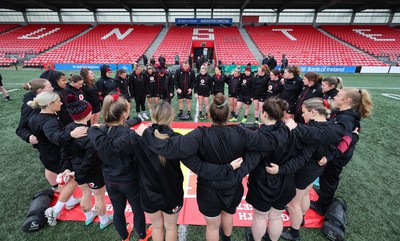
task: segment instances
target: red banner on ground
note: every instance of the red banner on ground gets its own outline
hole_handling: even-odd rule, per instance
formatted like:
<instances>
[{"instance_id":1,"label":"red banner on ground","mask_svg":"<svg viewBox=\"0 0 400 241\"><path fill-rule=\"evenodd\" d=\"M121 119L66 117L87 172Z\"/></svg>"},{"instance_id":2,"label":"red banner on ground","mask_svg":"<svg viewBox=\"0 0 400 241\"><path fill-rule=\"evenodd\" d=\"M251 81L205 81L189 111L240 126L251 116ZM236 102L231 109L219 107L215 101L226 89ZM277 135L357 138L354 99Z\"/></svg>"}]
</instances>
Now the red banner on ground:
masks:
<instances>
[{"instance_id":1,"label":"red banner on ground","mask_svg":"<svg viewBox=\"0 0 400 241\"><path fill-rule=\"evenodd\" d=\"M196 200L196 190L197 176L185 167L186 166L181 165L182 170L184 177L184 189L185 193L184 198L184 203L183 207L179 213L178 224L197 225L205 225L205 220L202 214L199 212ZM253 218L253 207L245 201L245 197L244 196L234 216L234 226L249 227L251 226L251 222ZM58 219L62 220L79 221L84 221L85 217L78 204L75 208L69 211L63 209ZM311 209L309 209L305 217L305 228L321 228L322 226L323 218ZM209 123L174 122L172 126L176 131L183 134L199 126L208 126L211 124ZM129 223L133 222L133 217L132 210L128 202L125 211L126 218ZM281 216L284 222L284 226L290 226L290 218L285 211ZM108 196L106 194L107 213L111 214L114 212ZM310 199L315 201L318 197L313 188L310 193ZM243 184L245 191L245 195L247 192L247 176L243 180ZM81 191L78 187L74 194L75 197L81 197ZM51 204L51 206L55 205L59 195L57 193ZM92 195L92 202L94 205L94 198ZM93 221L98 222L98 217ZM151 223L150 222L147 218L147 223Z\"/></svg>"}]
</instances>

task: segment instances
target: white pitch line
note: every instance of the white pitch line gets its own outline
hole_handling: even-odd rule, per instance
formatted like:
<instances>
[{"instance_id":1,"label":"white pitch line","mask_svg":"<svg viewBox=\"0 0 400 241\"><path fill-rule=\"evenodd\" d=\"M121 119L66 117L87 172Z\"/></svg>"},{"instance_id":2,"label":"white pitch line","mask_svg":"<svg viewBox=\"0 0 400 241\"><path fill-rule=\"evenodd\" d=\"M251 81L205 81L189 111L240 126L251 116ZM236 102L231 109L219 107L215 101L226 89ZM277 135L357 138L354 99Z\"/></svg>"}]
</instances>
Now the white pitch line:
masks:
<instances>
[{"instance_id":1,"label":"white pitch line","mask_svg":"<svg viewBox=\"0 0 400 241\"><path fill-rule=\"evenodd\" d=\"M400 87L350 87L352 88L365 89L380 90L400 90Z\"/></svg>"},{"instance_id":2,"label":"white pitch line","mask_svg":"<svg viewBox=\"0 0 400 241\"><path fill-rule=\"evenodd\" d=\"M14 92L20 90L18 89L10 89L12 90L7 90L7 92ZM4 93L0 93L0 95L2 94Z\"/></svg>"},{"instance_id":3,"label":"white pitch line","mask_svg":"<svg viewBox=\"0 0 400 241\"><path fill-rule=\"evenodd\" d=\"M397 100L400 100L400 95L387 93L382 93L383 96Z\"/></svg>"}]
</instances>

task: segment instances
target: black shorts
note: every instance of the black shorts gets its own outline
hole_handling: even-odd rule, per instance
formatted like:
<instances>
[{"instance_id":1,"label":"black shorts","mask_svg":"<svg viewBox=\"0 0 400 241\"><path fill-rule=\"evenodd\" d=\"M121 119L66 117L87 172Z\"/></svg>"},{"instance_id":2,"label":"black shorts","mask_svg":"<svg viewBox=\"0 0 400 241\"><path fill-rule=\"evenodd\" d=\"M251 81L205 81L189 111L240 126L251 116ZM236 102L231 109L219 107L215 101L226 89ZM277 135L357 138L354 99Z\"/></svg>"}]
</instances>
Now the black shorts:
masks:
<instances>
[{"instance_id":1,"label":"black shorts","mask_svg":"<svg viewBox=\"0 0 400 241\"><path fill-rule=\"evenodd\" d=\"M228 189L215 189L209 186L198 185L197 190L197 201L200 212L204 215L208 217L215 217L221 214L222 210L230 214L234 214L238 205L239 205L243 196L244 191L242 182L235 187Z\"/></svg>"},{"instance_id":2,"label":"black shorts","mask_svg":"<svg viewBox=\"0 0 400 241\"><path fill-rule=\"evenodd\" d=\"M229 98L238 98L239 94L237 93L230 93L228 94Z\"/></svg>"},{"instance_id":3,"label":"black shorts","mask_svg":"<svg viewBox=\"0 0 400 241\"><path fill-rule=\"evenodd\" d=\"M96 175L93 175L89 176L79 179L75 179L78 184L79 185L88 184L91 189L98 189L102 188L105 184L104 178L102 172L101 172Z\"/></svg>"},{"instance_id":4,"label":"black shorts","mask_svg":"<svg viewBox=\"0 0 400 241\"><path fill-rule=\"evenodd\" d=\"M257 100L261 102L265 102L264 101L266 97L265 93L264 95L257 95L252 99Z\"/></svg>"},{"instance_id":5,"label":"black shorts","mask_svg":"<svg viewBox=\"0 0 400 241\"><path fill-rule=\"evenodd\" d=\"M295 173L296 188L302 190L306 189L309 185L313 183L317 178L323 174L325 166L319 166L317 162L314 160L310 160L308 163Z\"/></svg>"},{"instance_id":6,"label":"black shorts","mask_svg":"<svg viewBox=\"0 0 400 241\"><path fill-rule=\"evenodd\" d=\"M60 162L54 161L47 161L41 160L44 165L46 169L54 173L58 174L62 172L62 166Z\"/></svg>"},{"instance_id":7,"label":"black shorts","mask_svg":"<svg viewBox=\"0 0 400 241\"><path fill-rule=\"evenodd\" d=\"M182 209L183 205L183 201L182 199L182 203L172 208L166 209L156 210L148 209L144 207L143 206L143 210L147 213L155 213L159 211L161 211L165 213L170 215L180 213L178 212Z\"/></svg>"},{"instance_id":8,"label":"black shorts","mask_svg":"<svg viewBox=\"0 0 400 241\"><path fill-rule=\"evenodd\" d=\"M0 86L3 86L2 80L0 78Z\"/></svg>"},{"instance_id":9,"label":"black shorts","mask_svg":"<svg viewBox=\"0 0 400 241\"><path fill-rule=\"evenodd\" d=\"M181 92L183 93L179 94L177 94L177 98L180 99L192 99L192 91L190 94L186 93Z\"/></svg>"},{"instance_id":10,"label":"black shorts","mask_svg":"<svg viewBox=\"0 0 400 241\"><path fill-rule=\"evenodd\" d=\"M101 110L100 100L99 102L92 104L91 102L92 108L92 114L95 114L100 112Z\"/></svg>"},{"instance_id":11,"label":"black shorts","mask_svg":"<svg viewBox=\"0 0 400 241\"><path fill-rule=\"evenodd\" d=\"M149 90L147 93L147 98L159 97L159 93L155 90Z\"/></svg>"},{"instance_id":12,"label":"black shorts","mask_svg":"<svg viewBox=\"0 0 400 241\"><path fill-rule=\"evenodd\" d=\"M249 96L245 96L239 95L238 100L240 102L242 102L246 104L247 105L251 105L252 103L251 97Z\"/></svg>"},{"instance_id":13,"label":"black shorts","mask_svg":"<svg viewBox=\"0 0 400 241\"><path fill-rule=\"evenodd\" d=\"M210 96L210 91L200 91L197 93L199 96L208 97Z\"/></svg>"},{"instance_id":14,"label":"black shorts","mask_svg":"<svg viewBox=\"0 0 400 241\"><path fill-rule=\"evenodd\" d=\"M285 180L279 190L269 190L267 194L259 190L269 187L258 187L254 185L260 185L260 183L249 183L248 186L249 187L248 192L246 196L246 201L254 207L257 211L265 212L269 211L272 207L278 210L284 210L288 203L294 198L296 194L295 185L295 180L293 175L284 176Z\"/></svg>"}]
</instances>

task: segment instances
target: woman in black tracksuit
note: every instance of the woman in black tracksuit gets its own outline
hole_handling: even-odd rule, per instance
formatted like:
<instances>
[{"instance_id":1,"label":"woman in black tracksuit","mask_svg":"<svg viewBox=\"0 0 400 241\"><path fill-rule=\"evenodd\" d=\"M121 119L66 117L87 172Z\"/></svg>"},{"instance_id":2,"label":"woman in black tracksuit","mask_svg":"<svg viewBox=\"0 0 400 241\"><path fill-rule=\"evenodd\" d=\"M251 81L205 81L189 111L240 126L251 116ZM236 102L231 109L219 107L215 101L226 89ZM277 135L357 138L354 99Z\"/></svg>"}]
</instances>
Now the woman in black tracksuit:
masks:
<instances>
[{"instance_id":1,"label":"woman in black tracksuit","mask_svg":"<svg viewBox=\"0 0 400 241\"><path fill-rule=\"evenodd\" d=\"M280 92L279 98L284 100L288 102L289 103L289 107L285 115L286 120L287 119L289 118L294 119L294 115L296 111L296 102L302 90L303 85L303 81L301 77L300 78L301 70L297 67L299 66L293 66L285 69L284 74L284 79L280 81L284 82L283 83L283 90L281 94Z\"/></svg>"},{"instance_id":2,"label":"woman in black tracksuit","mask_svg":"<svg viewBox=\"0 0 400 241\"><path fill-rule=\"evenodd\" d=\"M89 137L86 136L81 138L75 139L62 146L62 163L63 175L72 177L77 183L82 191L82 195L80 203L81 208L86 218L85 225L91 224L96 216L99 216L100 220L100 228L103 229L112 223L112 217L109 217L106 212L105 191L105 187L104 178L102 172L102 162L98 156L93 144L90 142ZM79 99L73 95L66 96L67 108L74 121L65 127L65 131L69 132L78 127L88 127L87 124L91 117L92 108L90 103ZM92 192L95 199L95 212L92 211Z\"/></svg>"},{"instance_id":3,"label":"woman in black tracksuit","mask_svg":"<svg viewBox=\"0 0 400 241\"><path fill-rule=\"evenodd\" d=\"M340 138L336 139L336 143L326 144L316 144L312 155L308 160L303 167L296 171L295 175L296 191L296 195L288 205L291 222L291 226L290 230L283 232L282 237L289 240L300 240L299 230L303 222L305 215L309 208L310 204L309 191L311 190L314 180L323 173L326 162L322 157L334 152L336 145L340 142L341 138L345 133L345 128L342 128ZM330 113L330 107L329 103L321 98L312 98L304 101L302 105L302 110L305 123L309 126L314 127L322 127L335 125L335 122L326 120Z\"/></svg>"},{"instance_id":4,"label":"woman in black tracksuit","mask_svg":"<svg viewBox=\"0 0 400 241\"><path fill-rule=\"evenodd\" d=\"M241 72L240 71L240 67L239 67L235 69L232 74L227 77L228 79L227 84L228 82L228 93L230 105L231 115L232 119L235 115L235 111L237 106L237 99L240 92L240 88L242 80Z\"/></svg>"},{"instance_id":5,"label":"woman in black tracksuit","mask_svg":"<svg viewBox=\"0 0 400 241\"><path fill-rule=\"evenodd\" d=\"M252 102L251 97L252 99L252 82L254 77L251 71L251 67L246 67L243 75L242 76L242 80L239 94L238 98L237 107L235 111L235 115L228 121L236 122L239 114L243 103L245 104L245 113L243 118L241 122L243 123L247 122L247 118L250 110L250 106Z\"/></svg>"},{"instance_id":6,"label":"woman in black tracksuit","mask_svg":"<svg viewBox=\"0 0 400 241\"><path fill-rule=\"evenodd\" d=\"M334 98L337 94L339 90L343 88L343 81L341 77L337 77L331 76L333 77L326 77L326 78L322 80L321 88L323 93L323 98L327 100L334 100Z\"/></svg>"},{"instance_id":7,"label":"woman in black tracksuit","mask_svg":"<svg viewBox=\"0 0 400 241\"><path fill-rule=\"evenodd\" d=\"M84 92L85 98L91 105L92 107L92 116L90 121L91 125L97 124L99 121L100 114L101 108L101 104L102 98L101 93L98 89L95 83L95 76L93 71L87 68L81 68L80 75L84 81L82 88L83 92Z\"/></svg>"},{"instance_id":8,"label":"woman in black tracksuit","mask_svg":"<svg viewBox=\"0 0 400 241\"><path fill-rule=\"evenodd\" d=\"M246 196L246 201L252 205L254 209L254 216L252 224L252 231L254 240L261 240L265 233L266 229L265 222L268 221L268 235L271 240L278 240L282 231L283 226L281 215L285 207L292 199L297 194L295 190L296 186L294 172L301 168L311 157L315 149L317 143L333 143L338 141L342 137L342 133L344 129L341 125L318 126L317 128L311 128L307 126L300 125L293 130L287 142L280 147L263 155L261 163L249 173L248 186L249 190ZM261 115L263 123L271 123L275 120L276 124L263 129L259 129L259 131L266 132L275 130L280 125L284 125L280 120L284 117L284 112L288 106L287 102L274 98L270 98L265 101ZM279 171L275 168L279 166ZM264 172L266 168L268 172Z\"/></svg>"},{"instance_id":9,"label":"woman in black tracksuit","mask_svg":"<svg viewBox=\"0 0 400 241\"><path fill-rule=\"evenodd\" d=\"M198 116L199 120L203 120L208 118L209 116L209 110L210 106L209 101L209 97L211 92L212 84L212 77L207 72L207 66L202 66L200 70L200 73L197 75L194 87L194 91L195 95L197 95L199 103L198 102L199 108L199 114ZM205 116L202 114L203 106L203 101L205 104Z\"/></svg>"},{"instance_id":10,"label":"woman in black tracksuit","mask_svg":"<svg viewBox=\"0 0 400 241\"><path fill-rule=\"evenodd\" d=\"M166 101L171 104L171 100L174 96L174 81L172 76L167 69L160 69L157 74L157 78L159 78L160 86L160 98L165 101Z\"/></svg>"},{"instance_id":11,"label":"woman in black tracksuit","mask_svg":"<svg viewBox=\"0 0 400 241\"><path fill-rule=\"evenodd\" d=\"M116 86L119 90L122 96L125 96L123 97L129 101L127 102L131 102L131 97L129 93L129 82L127 74L127 71L124 69L118 69L116 72L115 78L114 78Z\"/></svg>"},{"instance_id":12,"label":"woman in black tracksuit","mask_svg":"<svg viewBox=\"0 0 400 241\"><path fill-rule=\"evenodd\" d=\"M258 71L256 77L253 78L252 85L252 96L254 103L254 114L256 122L258 122L259 118L260 110L262 110L263 103L266 97L267 87L269 79L270 81L270 77L269 75L270 71L267 66L262 66L258 67Z\"/></svg>"},{"instance_id":13,"label":"woman in black tracksuit","mask_svg":"<svg viewBox=\"0 0 400 241\"><path fill-rule=\"evenodd\" d=\"M63 127L63 124L57 114L60 110L62 105L61 99L57 93L45 91L37 95L32 101L28 101L27 105L33 108L42 110L38 114L32 117L29 121L29 128L34 136L37 138L38 142L34 147L40 152L40 159L45 167L45 175L48 181L53 188L53 189L57 189L56 177L61 171L61 146L72 139L71 137L81 137L85 135L87 129L77 129L71 132L62 131Z\"/></svg>"},{"instance_id":14,"label":"woman in black tracksuit","mask_svg":"<svg viewBox=\"0 0 400 241\"><path fill-rule=\"evenodd\" d=\"M96 81L96 86L99 91L100 91L102 99L110 93L117 90L116 89L117 87L115 81L111 76L112 72L111 68L107 65L103 64L100 68L101 73L101 77Z\"/></svg>"},{"instance_id":15,"label":"woman in black tracksuit","mask_svg":"<svg viewBox=\"0 0 400 241\"><path fill-rule=\"evenodd\" d=\"M16 134L23 140L28 143L33 144L31 145L37 144L37 138L33 134L29 126L29 120L40 112L40 109L33 109L29 106L27 104L28 101L32 101L37 95L44 91L52 92L53 88L48 80L40 78L36 78L29 81L28 83L23 85L23 89L30 91L23 96L23 103L21 107L21 112L20 121L18 126L16 130Z\"/></svg>"},{"instance_id":16,"label":"woman in black tracksuit","mask_svg":"<svg viewBox=\"0 0 400 241\"><path fill-rule=\"evenodd\" d=\"M184 136L172 137L165 140L161 140L154 137L154 133L146 130L143 134L142 139L147 146L153 151L167 158L177 159L184 158L197 154L203 162L218 164L227 164L236 158L247 155L248 151L260 151L271 150L284 143L288 136L288 129L283 126L276 131L271 133L262 134L254 132L238 126L226 126L229 114L229 108L223 95L219 92L214 98L214 102L210 108L210 113L213 125L210 128L200 127L196 129ZM211 182L200 176L198 177L197 188L197 200L200 212L206 217L207 226L206 235L206 240L219 240L218 230L221 222L223 227L223 240L230 240L232 228L232 216L236 211L236 207L240 203L243 193L242 179L245 174L235 178L226 178L221 182ZM251 163L252 156L244 160ZM255 159L257 163L260 159L259 154Z\"/></svg>"},{"instance_id":17,"label":"woman in black tracksuit","mask_svg":"<svg viewBox=\"0 0 400 241\"><path fill-rule=\"evenodd\" d=\"M347 88L342 88L334 98L339 110L336 112L334 117L337 122L345 125L346 129L346 133L342 140L338 146L334 155L326 156L328 163L323 173L320 177L320 194L317 202L311 202L311 208L320 214L323 215L333 200L340 178L340 174L343 168L352 158L358 139L358 135L352 132L356 129L360 130L360 122L361 118L367 118L370 116L372 109L372 102L370 94L365 89Z\"/></svg>"},{"instance_id":18,"label":"woman in black tracksuit","mask_svg":"<svg viewBox=\"0 0 400 241\"><path fill-rule=\"evenodd\" d=\"M183 176L180 167L179 160L173 160L162 157L153 152L143 143L135 132L132 131L113 140L107 139L107 135L94 133L99 148L110 148L116 151L131 150L135 155L139 164L139 175L141 204L143 209L148 215L152 224L152 239L155 241L164 241L164 226L166 230L165 241L176 241L177 237L177 225L178 214L183 204ZM166 102L160 102L153 106L151 119L153 123L151 129L158 137L163 139L179 135L170 128L170 124L174 118L174 113L170 104ZM194 172L200 176L207 178L211 181L219 181L223 179L232 172L233 165L222 165L206 163L199 160L197 156L187 159L181 161Z\"/></svg>"},{"instance_id":19,"label":"woman in black tracksuit","mask_svg":"<svg viewBox=\"0 0 400 241\"><path fill-rule=\"evenodd\" d=\"M68 83L65 89L66 95L72 94L76 96L78 99L83 100L85 99L85 95L82 87L84 82L81 76L79 75L70 75L70 79L69 77L70 83Z\"/></svg>"},{"instance_id":20,"label":"woman in black tracksuit","mask_svg":"<svg viewBox=\"0 0 400 241\"><path fill-rule=\"evenodd\" d=\"M270 72L270 79L268 82L268 84L265 98L267 99L278 96L282 92L283 88L282 84L280 80L280 74L279 70L275 69Z\"/></svg>"},{"instance_id":21,"label":"woman in black tracksuit","mask_svg":"<svg viewBox=\"0 0 400 241\"><path fill-rule=\"evenodd\" d=\"M159 78L156 77L156 73L153 66L149 64L146 68L146 72L142 74L145 82L145 92L147 97L148 103L148 109L151 110L153 101L158 104L160 92L160 85Z\"/></svg>"},{"instance_id":22,"label":"woman in black tracksuit","mask_svg":"<svg viewBox=\"0 0 400 241\"><path fill-rule=\"evenodd\" d=\"M65 104L65 98L67 94L67 93L65 89L67 86L67 81L66 77L63 73L58 71L50 70L48 79L54 89L53 88L53 92L57 93L59 95L60 99L63 104L61 107L60 111L57 112L57 114L60 118L60 120L64 126L65 126L72 122L72 118L70 117Z\"/></svg>"},{"instance_id":23,"label":"woman in black tracksuit","mask_svg":"<svg viewBox=\"0 0 400 241\"><path fill-rule=\"evenodd\" d=\"M134 71L131 76L130 74L129 85L129 90L131 95L135 100L136 112L138 113L142 111L145 111L146 89L146 83L144 79L144 75L142 73L142 67L138 65L138 66L135 67Z\"/></svg>"},{"instance_id":24,"label":"woman in black tracksuit","mask_svg":"<svg viewBox=\"0 0 400 241\"><path fill-rule=\"evenodd\" d=\"M322 76L316 74L316 73L312 72L308 72L304 75L303 82L303 86L302 91L298 97L297 101L296 102L296 111L294 120L298 123L304 124L304 120L302 116L303 114L302 109L302 105L305 100L316 97L321 98L323 95L321 87L321 84Z\"/></svg>"},{"instance_id":25,"label":"woman in black tracksuit","mask_svg":"<svg viewBox=\"0 0 400 241\"><path fill-rule=\"evenodd\" d=\"M106 125L99 127L96 126L89 128L89 138L96 149L100 158L103 162L103 173L107 191L114 209L114 225L122 240L129 239L130 234L126 228L125 210L127 199L131 206L134 214L134 227L140 239L146 238L146 226L144 213L140 205L139 188L139 181L138 164L131 150L127 149L117 151L113 149L102 146L97 137L100 135L105 135L109 138L112 139L130 132L130 128L123 125L124 121L129 117L129 102L118 94L107 95L104 100L102 109L104 117L103 118Z\"/></svg>"},{"instance_id":26,"label":"woman in black tracksuit","mask_svg":"<svg viewBox=\"0 0 400 241\"><path fill-rule=\"evenodd\" d=\"M217 66L215 68L215 73L212 78L212 83L213 81L211 92L212 95L216 95L217 93L221 93L225 95L225 84L228 83L228 79L227 76L222 73L221 67Z\"/></svg>"}]
</instances>

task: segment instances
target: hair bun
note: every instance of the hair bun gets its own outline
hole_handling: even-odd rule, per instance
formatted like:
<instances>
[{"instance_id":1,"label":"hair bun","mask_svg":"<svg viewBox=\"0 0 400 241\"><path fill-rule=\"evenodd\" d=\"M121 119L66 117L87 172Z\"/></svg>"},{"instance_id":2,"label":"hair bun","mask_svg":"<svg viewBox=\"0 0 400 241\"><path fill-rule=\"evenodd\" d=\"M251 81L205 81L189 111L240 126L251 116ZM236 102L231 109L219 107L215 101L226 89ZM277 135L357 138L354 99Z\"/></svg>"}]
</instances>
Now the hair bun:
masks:
<instances>
[{"instance_id":1,"label":"hair bun","mask_svg":"<svg viewBox=\"0 0 400 241\"><path fill-rule=\"evenodd\" d=\"M220 105L224 103L226 101L226 97L221 93L217 93L214 97L214 100L213 100L216 105Z\"/></svg>"}]
</instances>

